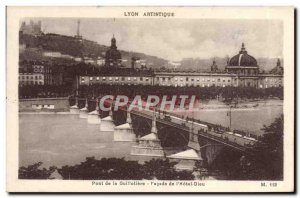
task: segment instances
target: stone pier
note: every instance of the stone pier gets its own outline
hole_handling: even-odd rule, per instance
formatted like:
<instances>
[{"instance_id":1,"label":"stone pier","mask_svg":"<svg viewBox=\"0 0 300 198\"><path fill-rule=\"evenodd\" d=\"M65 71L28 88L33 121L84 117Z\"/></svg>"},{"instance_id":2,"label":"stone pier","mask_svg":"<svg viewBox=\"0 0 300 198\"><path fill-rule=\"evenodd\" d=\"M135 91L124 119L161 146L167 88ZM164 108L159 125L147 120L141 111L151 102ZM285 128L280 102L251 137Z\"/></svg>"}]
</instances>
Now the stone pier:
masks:
<instances>
[{"instance_id":1,"label":"stone pier","mask_svg":"<svg viewBox=\"0 0 300 198\"><path fill-rule=\"evenodd\" d=\"M136 155L149 156L164 157L164 152L159 139L158 138L156 134L152 133L149 134L138 139L138 141L137 145L132 146L131 153L131 155Z\"/></svg>"},{"instance_id":2,"label":"stone pier","mask_svg":"<svg viewBox=\"0 0 300 198\"><path fill-rule=\"evenodd\" d=\"M127 111L127 116L126 123L115 127L114 130L114 141L134 141L136 140L136 136L134 132L133 132L131 116L129 111Z\"/></svg>"},{"instance_id":3,"label":"stone pier","mask_svg":"<svg viewBox=\"0 0 300 198\"><path fill-rule=\"evenodd\" d=\"M184 151L171 155L167 156L167 158L168 158L172 161L179 162L175 165L175 169L180 170L186 170L193 171L195 167L196 162L199 161L201 162L203 160L199 154L193 149L189 149L189 150Z\"/></svg>"},{"instance_id":4,"label":"stone pier","mask_svg":"<svg viewBox=\"0 0 300 198\"><path fill-rule=\"evenodd\" d=\"M198 132L193 130L192 129L189 133L189 138L188 147L194 149L194 150L199 152L200 150L200 145L198 139Z\"/></svg>"},{"instance_id":5,"label":"stone pier","mask_svg":"<svg viewBox=\"0 0 300 198\"><path fill-rule=\"evenodd\" d=\"M115 125L113 121L112 112L112 107L109 112L109 115L108 116L103 118L102 120L101 118L101 123L99 129L102 132L113 132L115 127Z\"/></svg>"},{"instance_id":6,"label":"stone pier","mask_svg":"<svg viewBox=\"0 0 300 198\"><path fill-rule=\"evenodd\" d=\"M99 129L101 132L113 132L115 127L115 125L113 121L112 116L108 116L102 119L101 120L100 126Z\"/></svg>"},{"instance_id":7,"label":"stone pier","mask_svg":"<svg viewBox=\"0 0 300 198\"><path fill-rule=\"evenodd\" d=\"M186 150L172 155L167 156L167 158L169 158L173 161L175 161L179 163L175 165L175 168L178 170L190 170L190 171L194 170L196 162L199 161L203 161L202 156L201 158L200 145L198 139L198 132L191 129L189 133L189 140L188 145L189 149Z\"/></svg>"},{"instance_id":8,"label":"stone pier","mask_svg":"<svg viewBox=\"0 0 300 198\"><path fill-rule=\"evenodd\" d=\"M80 108L79 114L79 118L87 118L88 116L88 102L86 98L85 107L81 109Z\"/></svg>"},{"instance_id":9,"label":"stone pier","mask_svg":"<svg viewBox=\"0 0 300 198\"><path fill-rule=\"evenodd\" d=\"M79 114L78 100L77 96L76 99L75 105L71 106L70 109L70 113L73 114Z\"/></svg>"},{"instance_id":10,"label":"stone pier","mask_svg":"<svg viewBox=\"0 0 300 198\"><path fill-rule=\"evenodd\" d=\"M136 145L132 146L131 153L131 155L154 156L159 157L163 157L165 156L162 146L161 148L161 143L159 139L157 133L156 120L155 113L153 117L152 124L151 133L142 137L138 139L138 141Z\"/></svg>"},{"instance_id":11,"label":"stone pier","mask_svg":"<svg viewBox=\"0 0 300 198\"><path fill-rule=\"evenodd\" d=\"M101 123L101 119L99 115L99 110L98 101L96 101L96 109L93 111L89 113L88 114L87 120L89 124L99 124Z\"/></svg>"}]
</instances>

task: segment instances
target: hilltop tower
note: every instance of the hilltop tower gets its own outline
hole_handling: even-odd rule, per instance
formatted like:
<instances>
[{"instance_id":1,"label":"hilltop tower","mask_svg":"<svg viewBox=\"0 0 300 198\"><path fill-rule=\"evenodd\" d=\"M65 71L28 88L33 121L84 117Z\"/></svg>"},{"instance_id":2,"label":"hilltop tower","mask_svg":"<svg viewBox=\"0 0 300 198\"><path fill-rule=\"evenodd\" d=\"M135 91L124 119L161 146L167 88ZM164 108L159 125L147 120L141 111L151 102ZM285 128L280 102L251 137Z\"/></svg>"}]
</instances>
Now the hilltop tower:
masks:
<instances>
[{"instance_id":1,"label":"hilltop tower","mask_svg":"<svg viewBox=\"0 0 300 198\"><path fill-rule=\"evenodd\" d=\"M79 40L82 40L82 36L80 34L80 21L78 18L77 23L77 29L76 33L75 38Z\"/></svg>"}]
</instances>

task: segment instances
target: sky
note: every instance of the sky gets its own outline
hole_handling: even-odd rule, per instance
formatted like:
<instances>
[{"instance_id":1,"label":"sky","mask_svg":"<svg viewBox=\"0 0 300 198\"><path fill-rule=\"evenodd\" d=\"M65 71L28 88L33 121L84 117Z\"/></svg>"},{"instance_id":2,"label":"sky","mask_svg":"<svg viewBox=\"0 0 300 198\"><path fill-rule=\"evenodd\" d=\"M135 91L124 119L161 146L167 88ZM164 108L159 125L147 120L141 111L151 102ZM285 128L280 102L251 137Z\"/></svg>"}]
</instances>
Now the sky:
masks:
<instances>
[{"instance_id":1,"label":"sky","mask_svg":"<svg viewBox=\"0 0 300 198\"><path fill-rule=\"evenodd\" d=\"M205 58L233 56L239 52L243 41L247 51L251 55L257 58L281 58L283 45L283 26L282 21L278 20L222 19L163 19L143 19L135 18L131 19L111 18L100 18L96 19L90 18L43 18L41 19L34 19L34 21L41 20L43 29L45 33L54 33L73 36L76 34L78 19L80 19L80 33L86 39L95 41L100 44L109 46L113 34L117 41L118 49L129 51L139 52L160 57L172 61L179 61L185 58ZM25 19L26 22L31 19Z\"/></svg>"}]
</instances>

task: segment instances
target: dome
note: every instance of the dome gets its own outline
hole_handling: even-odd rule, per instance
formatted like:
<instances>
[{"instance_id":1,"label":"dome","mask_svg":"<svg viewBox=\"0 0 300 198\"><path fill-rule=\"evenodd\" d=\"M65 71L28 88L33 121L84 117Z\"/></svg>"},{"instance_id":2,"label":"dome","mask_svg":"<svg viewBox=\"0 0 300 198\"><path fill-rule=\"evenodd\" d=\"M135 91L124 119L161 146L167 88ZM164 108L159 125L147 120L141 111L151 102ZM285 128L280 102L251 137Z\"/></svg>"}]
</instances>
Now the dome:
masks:
<instances>
[{"instance_id":1,"label":"dome","mask_svg":"<svg viewBox=\"0 0 300 198\"><path fill-rule=\"evenodd\" d=\"M236 55L231 58L228 63L228 66L257 66L257 62L255 58L249 55L248 54L246 50L245 51L244 42L242 45L241 51Z\"/></svg>"}]
</instances>

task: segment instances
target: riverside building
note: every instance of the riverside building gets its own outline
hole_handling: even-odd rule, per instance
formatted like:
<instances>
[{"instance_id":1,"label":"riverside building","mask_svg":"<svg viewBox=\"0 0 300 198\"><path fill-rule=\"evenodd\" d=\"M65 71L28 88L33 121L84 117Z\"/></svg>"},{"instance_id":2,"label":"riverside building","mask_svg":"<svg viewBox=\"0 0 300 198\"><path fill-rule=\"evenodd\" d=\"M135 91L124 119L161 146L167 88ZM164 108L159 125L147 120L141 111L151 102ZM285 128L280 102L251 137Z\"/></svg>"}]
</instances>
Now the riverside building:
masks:
<instances>
[{"instance_id":1,"label":"riverside building","mask_svg":"<svg viewBox=\"0 0 300 198\"><path fill-rule=\"evenodd\" d=\"M111 48L106 52L105 63L105 68L112 68L111 72L104 72L101 74L96 76L88 75L84 75L80 76L80 85L106 84L113 85L153 85L162 86L183 87L187 86L198 87L209 87L213 86L224 87L228 86L239 87L253 87L258 88L281 87L283 86L283 66L282 68L279 58L276 66L268 73L260 72L260 69L256 59L247 52L243 42L241 49L238 54L234 56L228 61L224 71L219 70L215 60L212 63L210 72L189 72L167 71L139 70L132 68L121 68L121 53L117 50L116 39L113 37L111 41Z\"/></svg>"}]
</instances>

